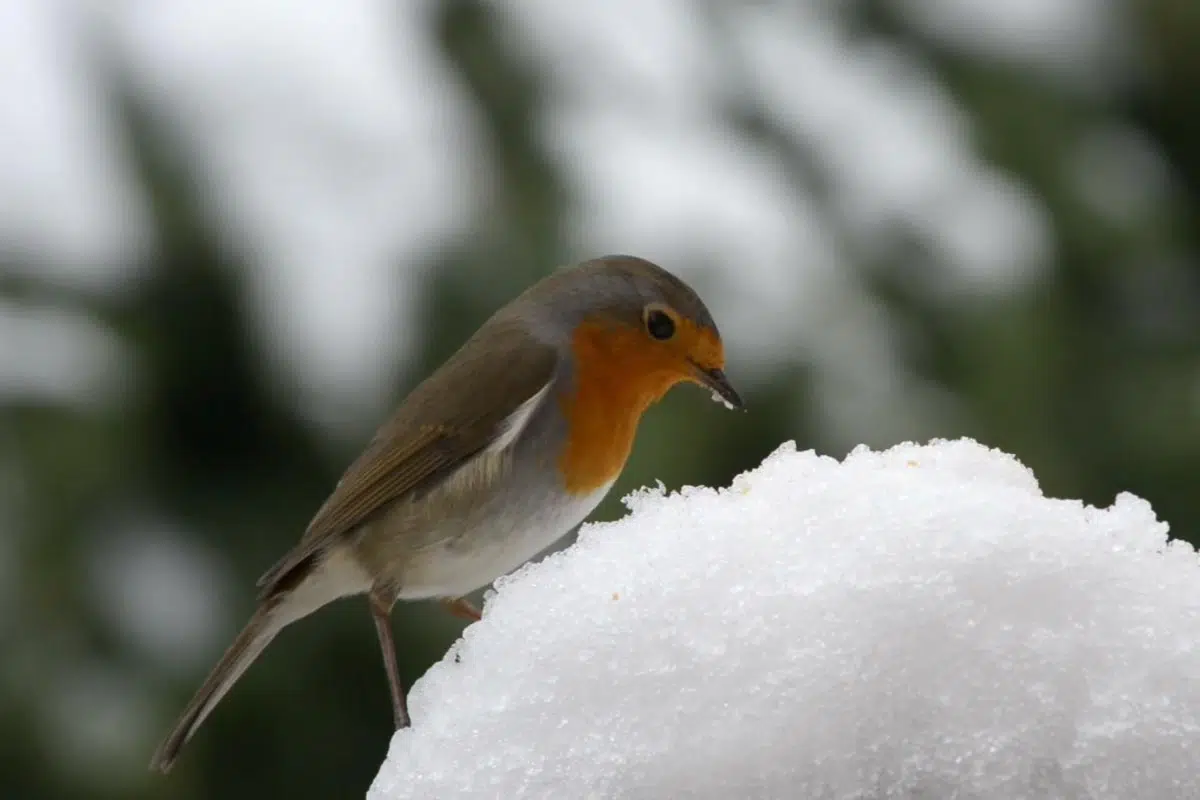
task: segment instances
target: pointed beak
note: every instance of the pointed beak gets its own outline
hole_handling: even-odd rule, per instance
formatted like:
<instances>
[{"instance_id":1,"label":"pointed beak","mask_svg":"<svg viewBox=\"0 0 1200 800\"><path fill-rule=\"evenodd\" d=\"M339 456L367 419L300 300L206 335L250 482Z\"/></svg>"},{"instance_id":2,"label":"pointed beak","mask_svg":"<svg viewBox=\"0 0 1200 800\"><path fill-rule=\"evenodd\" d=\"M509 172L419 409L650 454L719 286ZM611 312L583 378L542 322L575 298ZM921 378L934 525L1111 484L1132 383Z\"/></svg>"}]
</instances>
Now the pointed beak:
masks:
<instances>
[{"instance_id":1,"label":"pointed beak","mask_svg":"<svg viewBox=\"0 0 1200 800\"><path fill-rule=\"evenodd\" d=\"M717 397L728 407L732 410L741 410L745 407L742 399L730 383L724 372L719 369L705 369L697 366L695 369L697 382L713 391Z\"/></svg>"}]
</instances>

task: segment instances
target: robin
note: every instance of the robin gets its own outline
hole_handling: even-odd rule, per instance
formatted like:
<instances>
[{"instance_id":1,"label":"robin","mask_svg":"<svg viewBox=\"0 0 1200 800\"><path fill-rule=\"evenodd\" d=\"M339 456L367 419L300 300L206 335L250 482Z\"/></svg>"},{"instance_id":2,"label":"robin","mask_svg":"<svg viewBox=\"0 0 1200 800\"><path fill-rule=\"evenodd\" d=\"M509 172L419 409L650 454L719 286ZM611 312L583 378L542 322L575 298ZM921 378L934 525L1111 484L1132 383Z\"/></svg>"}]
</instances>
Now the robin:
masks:
<instances>
[{"instance_id":1,"label":"robin","mask_svg":"<svg viewBox=\"0 0 1200 800\"><path fill-rule=\"evenodd\" d=\"M656 264L630 256L607 256L553 272L495 313L452 357L410 394L343 475L297 545L260 578L257 610L201 686L153 757L151 768L167 772L190 737L236 681L283 628L337 599L366 594L382 653L397 729L409 725L405 693L399 678L389 619L396 600L439 599L458 615L477 621L481 615L463 597L522 565L579 525L602 500L626 464L642 414L679 382L704 386L729 407L742 408L742 401L724 374L724 343L706 306L688 285Z\"/></svg>"}]
</instances>

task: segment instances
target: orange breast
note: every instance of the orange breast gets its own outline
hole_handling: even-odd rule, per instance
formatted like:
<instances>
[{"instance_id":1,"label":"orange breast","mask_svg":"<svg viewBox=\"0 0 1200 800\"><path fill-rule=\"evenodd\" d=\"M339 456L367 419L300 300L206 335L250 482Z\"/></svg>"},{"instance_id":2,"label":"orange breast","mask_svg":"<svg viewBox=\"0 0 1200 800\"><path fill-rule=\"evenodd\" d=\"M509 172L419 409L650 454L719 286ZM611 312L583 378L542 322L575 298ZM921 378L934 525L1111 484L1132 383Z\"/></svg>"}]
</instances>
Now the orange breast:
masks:
<instances>
[{"instance_id":1,"label":"orange breast","mask_svg":"<svg viewBox=\"0 0 1200 800\"><path fill-rule=\"evenodd\" d=\"M584 494L597 490L617 477L631 452L638 424L644 412L673 386L688 377L687 371L670 349L653 346L640 330L601 322L585 322L578 327L573 342L575 361L575 384L572 391L560 397L561 408L568 424L568 441L559 463L568 492Z\"/></svg>"}]
</instances>

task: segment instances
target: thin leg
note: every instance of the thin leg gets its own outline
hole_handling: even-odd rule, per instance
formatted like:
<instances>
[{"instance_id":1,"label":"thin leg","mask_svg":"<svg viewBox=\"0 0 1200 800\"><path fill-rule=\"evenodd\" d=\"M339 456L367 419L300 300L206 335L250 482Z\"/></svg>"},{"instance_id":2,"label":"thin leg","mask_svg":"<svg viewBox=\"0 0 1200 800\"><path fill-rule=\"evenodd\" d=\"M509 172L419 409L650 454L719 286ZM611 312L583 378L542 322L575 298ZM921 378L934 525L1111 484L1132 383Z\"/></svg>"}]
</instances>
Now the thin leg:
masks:
<instances>
[{"instance_id":1,"label":"thin leg","mask_svg":"<svg viewBox=\"0 0 1200 800\"><path fill-rule=\"evenodd\" d=\"M472 604L464 598L458 598L456 599L445 599L441 601L446 608L455 616L472 621L480 621L482 617L480 611Z\"/></svg>"},{"instance_id":2,"label":"thin leg","mask_svg":"<svg viewBox=\"0 0 1200 800\"><path fill-rule=\"evenodd\" d=\"M397 730L408 727L410 723L405 694L399 675L395 649L392 634L390 612L395 600L393 596L376 591L372 591L369 596L371 611L379 640L393 705L395 725Z\"/></svg>"}]
</instances>

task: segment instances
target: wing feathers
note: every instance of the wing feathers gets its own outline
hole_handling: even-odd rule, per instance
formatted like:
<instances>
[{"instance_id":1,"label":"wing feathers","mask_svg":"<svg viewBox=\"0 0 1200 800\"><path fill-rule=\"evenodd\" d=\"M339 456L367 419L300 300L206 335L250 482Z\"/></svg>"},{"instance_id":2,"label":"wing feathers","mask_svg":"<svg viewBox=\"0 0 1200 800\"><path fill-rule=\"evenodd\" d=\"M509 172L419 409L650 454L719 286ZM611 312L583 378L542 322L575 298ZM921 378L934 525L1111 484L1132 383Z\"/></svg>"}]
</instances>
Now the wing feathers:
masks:
<instances>
[{"instance_id":1,"label":"wing feathers","mask_svg":"<svg viewBox=\"0 0 1200 800\"><path fill-rule=\"evenodd\" d=\"M405 399L391 420L378 431L365 452L347 470L327 501L317 512L297 546L259 579L260 597L266 597L291 569L336 539L358 528L362 523L397 500L437 484L483 451L500 452L516 440L551 389L557 364L556 350L532 338L518 322L492 321L475 336L487 336L489 347L465 346ZM495 353L509 354L500 359Z\"/></svg>"}]
</instances>

